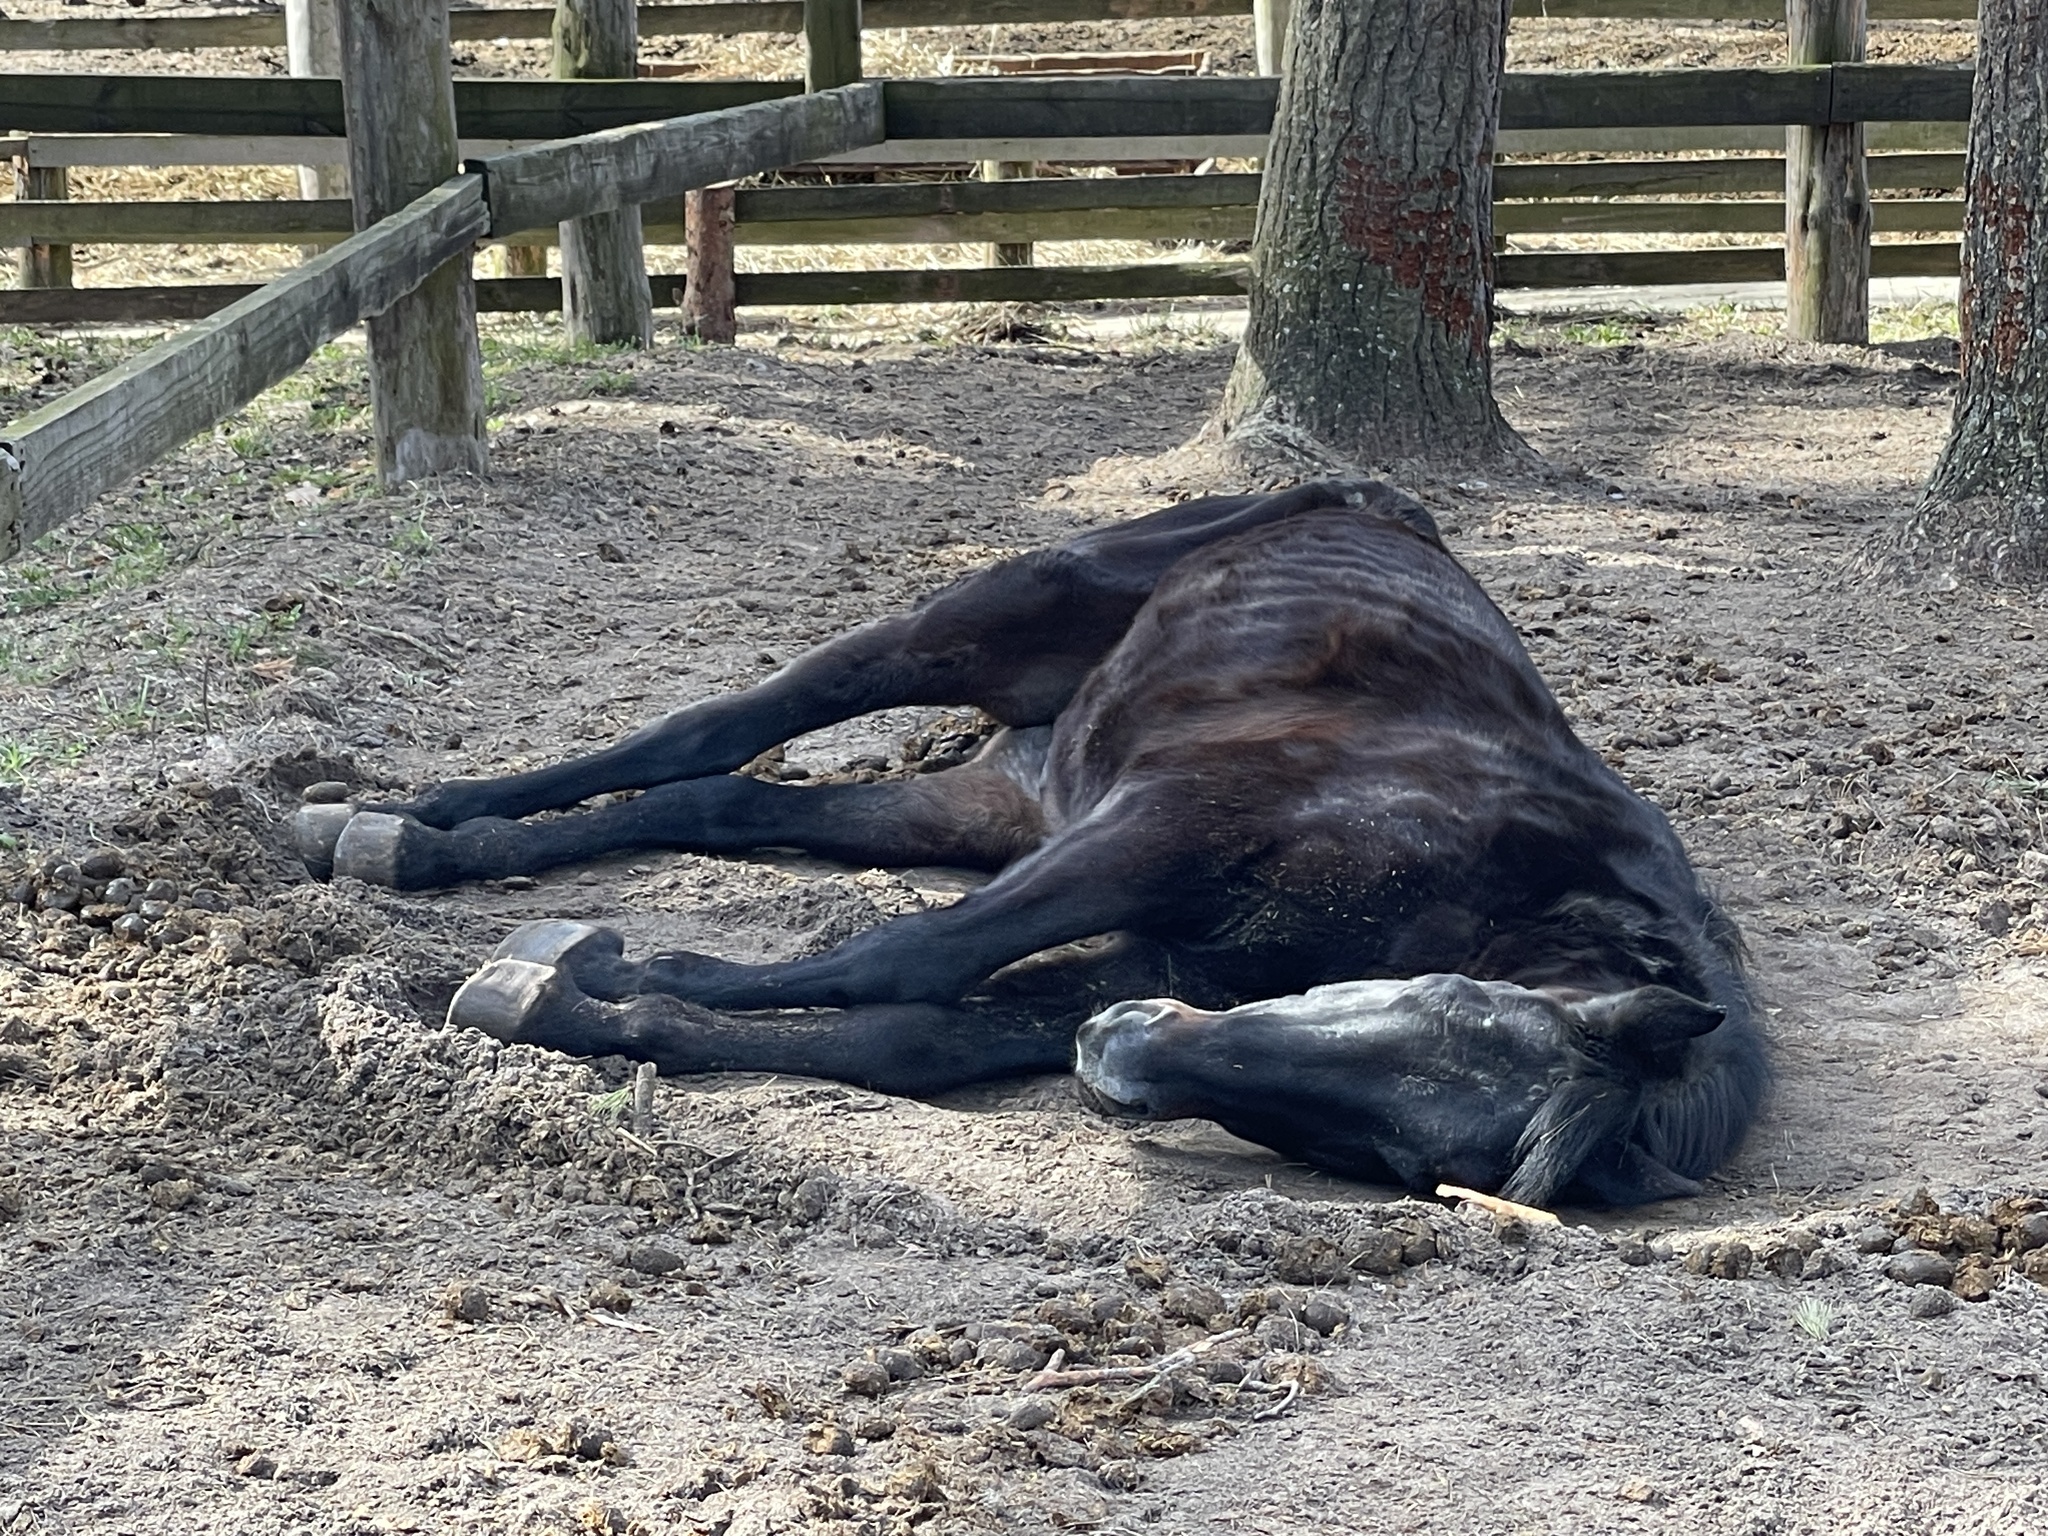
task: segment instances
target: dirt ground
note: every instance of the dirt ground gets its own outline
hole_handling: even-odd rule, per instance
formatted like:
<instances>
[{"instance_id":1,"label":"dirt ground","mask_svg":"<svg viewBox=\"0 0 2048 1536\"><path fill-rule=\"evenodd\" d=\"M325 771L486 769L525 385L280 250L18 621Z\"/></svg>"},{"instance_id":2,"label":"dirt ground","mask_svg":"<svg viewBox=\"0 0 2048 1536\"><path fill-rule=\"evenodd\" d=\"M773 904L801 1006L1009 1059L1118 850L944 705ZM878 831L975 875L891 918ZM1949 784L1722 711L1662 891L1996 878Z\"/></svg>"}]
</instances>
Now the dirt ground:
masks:
<instances>
[{"instance_id":1,"label":"dirt ground","mask_svg":"<svg viewBox=\"0 0 2048 1536\"><path fill-rule=\"evenodd\" d=\"M862 345L764 330L736 348L573 354L537 323L490 328L493 475L384 497L370 490L361 354L346 346L0 574L0 1339L0 1532L1448 1531L2019 1532L2046 1528L2048 1304L2042 1146L2048 1126L2048 751L2039 729L2048 653L2029 595L1898 590L1844 579L1844 559L1908 505L1948 422L1953 344L1940 336L1857 350L1795 347L1724 314L1662 325L1514 323L1500 337L1499 394L1547 468L1411 480L1528 641L1580 729L1671 815L1748 936L1776 1042L1779 1087L1744 1151L1701 1199L1532 1230L1312 1174L1197 1124L1132 1128L1093 1117L1053 1078L914 1103L806 1081L742 1077L664 1082L637 1115L625 1062L580 1063L444 1028L449 992L515 922L561 913L744 959L804 952L963 888L947 871L863 872L792 858L653 856L419 897L307 880L286 852L284 821L312 781L391 789L551 760L694 697L748 683L794 652L996 556L1223 485L1187 453L1230 361L1200 330L1022 346ZM773 774L883 773L969 729L964 719L902 712L798 742ZM83 380L136 342L0 337L5 414ZM1027 1389L1052 1350L1125 1368L1112 1383Z\"/></svg>"}]
</instances>

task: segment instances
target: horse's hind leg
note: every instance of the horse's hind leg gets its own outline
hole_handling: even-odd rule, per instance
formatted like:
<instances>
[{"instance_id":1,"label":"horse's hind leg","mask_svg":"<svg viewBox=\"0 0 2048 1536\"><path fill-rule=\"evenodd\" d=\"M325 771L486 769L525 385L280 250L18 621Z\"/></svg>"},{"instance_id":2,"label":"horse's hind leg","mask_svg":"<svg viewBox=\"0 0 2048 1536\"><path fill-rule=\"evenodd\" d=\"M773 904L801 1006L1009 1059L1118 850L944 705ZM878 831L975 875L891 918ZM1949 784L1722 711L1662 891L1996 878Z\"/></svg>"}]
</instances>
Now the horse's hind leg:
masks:
<instances>
[{"instance_id":1,"label":"horse's hind leg","mask_svg":"<svg viewBox=\"0 0 2048 1536\"><path fill-rule=\"evenodd\" d=\"M514 819L579 803L597 794L725 773L795 736L878 709L902 705L973 705L1011 727L1049 724L1126 629L1162 574L1188 552L1222 537L1313 508L1360 498L1358 487L1319 483L1272 495L1210 498L1181 505L987 568L926 599L906 613L876 622L816 648L751 688L686 706L598 752L530 772L496 778L447 780L413 801L367 807L443 829L481 818ZM302 810L295 831L301 857L316 874L326 875L352 806L314 806Z\"/></svg>"},{"instance_id":2,"label":"horse's hind leg","mask_svg":"<svg viewBox=\"0 0 2048 1536\"><path fill-rule=\"evenodd\" d=\"M792 847L862 867L940 864L997 871L1042 842L1045 829L1038 801L1002 772L978 762L931 775L873 784L794 787L768 784L740 775L719 775L657 786L644 794L597 810L537 821L479 818L445 831L403 816L362 811L346 824L334 852L334 871L398 889L419 889L527 873L613 854L652 848L730 854L767 846Z\"/></svg>"}]
</instances>

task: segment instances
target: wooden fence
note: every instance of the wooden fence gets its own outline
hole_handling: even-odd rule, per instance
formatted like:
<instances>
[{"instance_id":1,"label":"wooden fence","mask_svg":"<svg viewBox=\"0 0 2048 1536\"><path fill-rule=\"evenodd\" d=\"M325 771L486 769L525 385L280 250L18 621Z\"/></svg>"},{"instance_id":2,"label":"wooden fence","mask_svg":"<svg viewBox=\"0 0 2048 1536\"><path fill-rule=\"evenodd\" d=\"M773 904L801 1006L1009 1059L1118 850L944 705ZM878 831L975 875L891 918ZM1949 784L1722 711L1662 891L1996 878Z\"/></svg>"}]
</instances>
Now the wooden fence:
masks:
<instances>
[{"instance_id":1,"label":"wooden fence","mask_svg":"<svg viewBox=\"0 0 2048 1536\"><path fill-rule=\"evenodd\" d=\"M1120 160L1262 154L1279 84L1267 78L974 78L879 83L886 135L856 152L862 164ZM1258 189L1255 175L1035 179L742 189L735 202L736 242L779 245L1100 239L1220 241L1249 239ZM1958 135L1968 116L1972 74L1966 66L1835 65L1799 68L1509 74L1503 86L1503 150L1547 136L1763 133L1783 145L1784 125L1875 121L1874 140L1925 140L1929 128ZM294 164L340 148L338 82L306 79L215 80L50 75L0 85L0 114L34 132L12 145L27 160L125 159L143 142L165 157L232 154ZM1785 186L1783 158L1502 164L1496 169L1496 233L1768 233L1785 228L1785 203L1752 196ZM504 156L525 139L568 137L659 114L676 118L792 96L789 82L456 82L457 126L473 149ZM1243 291L1240 268L1211 262L1174 277L1146 267L741 275L739 303L846 303L958 298L1118 298ZM0 243L34 246L201 241L326 243L351 233L348 203L321 201L0 204ZM1501 287L1771 279L1784 273L1779 249L1505 253L1498 264ZM1873 228L1886 236L1949 234L1961 228L1961 199L1925 194L1961 186L1960 153L1902 152L1869 158L1872 188L1921 195L1872 198ZM0 293L0 321L134 320L206 314L249 290L222 286ZM1958 268L1953 241L1879 244L1872 270L1880 275L1948 275ZM528 247L552 242L552 219L500 210L490 239ZM559 302L555 284L527 279L485 290L490 305L549 307ZM681 203L641 197L647 239L656 244L682 241ZM680 280L656 278L655 302L670 302ZM136 136L143 126L172 124L189 135Z\"/></svg>"},{"instance_id":2,"label":"wooden fence","mask_svg":"<svg viewBox=\"0 0 2048 1536\"><path fill-rule=\"evenodd\" d=\"M883 137L882 91L870 83L561 141L485 159L403 209L107 375L11 424L0 442L0 558L5 558L297 369L319 346L363 320L381 314L481 238L512 222L573 217L680 194L697 187L875 143Z\"/></svg>"},{"instance_id":3,"label":"wooden fence","mask_svg":"<svg viewBox=\"0 0 2048 1536\"><path fill-rule=\"evenodd\" d=\"M440 315L473 338L467 347L438 345L432 366L453 391L480 397L466 253L481 239L514 240L561 221L662 203L707 186L834 157L913 160L1131 159L1152 143L1228 145L1211 153L1258 153L1271 126L1278 86L1273 79L958 79L819 86L849 63L818 13L833 4L843 24L860 13L856 0L809 0L810 90L778 82L448 81L446 8L416 0L418 26L385 19L346 53L350 96L333 80L17 75L0 84L0 119L27 133L259 135L303 146L353 132L352 172L375 170L382 123L429 122L449 160L458 136L546 141L495 146L452 177L271 284L221 298L226 307L138 358L11 425L0 440L0 558L5 558L284 377L339 332L368 319L381 474L408 428L393 381L425 361L391 352L392 316ZM1504 133L1764 128L1868 122L1954 122L1968 118L1970 74L1964 69L1827 63L1800 69L1510 75L1502 96ZM1022 231L1017 219L1082 218L1094 234L1113 210L1132 228L1157 228L1162 214L1242 221L1252 188L1246 177L1157 180L1118 194L1084 182L998 182L985 186L762 188L745 194L743 228L895 236L910 222L936 233ZM1242 268L1214 264L1115 269L999 267L979 271L755 274L741 278L740 302L781 303L970 298L1063 298L1230 291L1243 287ZM1674 171L1531 166L1524 192L1605 196ZM550 280L526 277L483 286L485 304L559 304ZM1734 267L1779 256L1763 250L1692 253ZM1551 280L1587 257L1527 255L1502 262L1551 262ZM392 168L381 191L365 177L356 198L386 208ZM10 209L32 221L91 207ZM95 290L11 294L44 304ZM78 215L110 221L150 216L101 208ZM298 214L315 223L335 210L316 201ZM1756 173L1689 169L1677 175L1737 177ZM482 452L480 407L465 431ZM1909 174L1948 172L1922 158ZM1913 248L1880 247L1890 260Z\"/></svg>"}]
</instances>

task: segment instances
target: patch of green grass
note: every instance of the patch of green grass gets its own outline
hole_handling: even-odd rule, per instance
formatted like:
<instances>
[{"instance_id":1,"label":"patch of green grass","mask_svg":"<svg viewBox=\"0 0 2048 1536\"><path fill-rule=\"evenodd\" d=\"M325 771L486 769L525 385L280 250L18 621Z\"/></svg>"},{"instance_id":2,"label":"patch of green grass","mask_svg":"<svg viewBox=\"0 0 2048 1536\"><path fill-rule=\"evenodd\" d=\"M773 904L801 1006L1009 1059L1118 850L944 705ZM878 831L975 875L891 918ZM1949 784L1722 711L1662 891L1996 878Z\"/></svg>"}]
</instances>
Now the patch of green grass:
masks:
<instances>
[{"instance_id":1,"label":"patch of green grass","mask_svg":"<svg viewBox=\"0 0 2048 1536\"><path fill-rule=\"evenodd\" d=\"M423 509L409 521L400 521L393 531L388 542L391 549L401 556L421 558L432 553L436 545L435 536L428 530Z\"/></svg>"},{"instance_id":2,"label":"patch of green grass","mask_svg":"<svg viewBox=\"0 0 2048 1536\"><path fill-rule=\"evenodd\" d=\"M18 786L26 785L46 770L81 760L90 746L82 740L54 740L41 733L33 736L0 738L0 784Z\"/></svg>"},{"instance_id":3,"label":"patch of green grass","mask_svg":"<svg viewBox=\"0 0 2048 1536\"><path fill-rule=\"evenodd\" d=\"M494 326L480 333L480 351L486 376L495 371L535 366L562 367L598 361L622 348L604 346L571 338L559 323L529 323L521 325Z\"/></svg>"},{"instance_id":4,"label":"patch of green grass","mask_svg":"<svg viewBox=\"0 0 2048 1536\"><path fill-rule=\"evenodd\" d=\"M145 677L125 691L112 690L103 686L96 691L96 713L103 727L110 731L142 731L154 728L162 711L162 696L153 697L151 681Z\"/></svg>"},{"instance_id":5,"label":"patch of green grass","mask_svg":"<svg viewBox=\"0 0 2048 1536\"><path fill-rule=\"evenodd\" d=\"M1782 312L1742 308L1729 304L1697 307L1686 312L1680 322L1680 335L1687 340L1712 340L1734 335L1783 335L1785 323Z\"/></svg>"},{"instance_id":6,"label":"patch of green grass","mask_svg":"<svg viewBox=\"0 0 2048 1536\"><path fill-rule=\"evenodd\" d=\"M638 388L637 378L630 372L608 370L598 372L590 377L587 386L592 394L600 396L621 396L633 394Z\"/></svg>"},{"instance_id":7,"label":"patch of green grass","mask_svg":"<svg viewBox=\"0 0 2048 1536\"><path fill-rule=\"evenodd\" d=\"M629 1085L600 1095L593 1096L590 1102L591 1113L596 1118L614 1123L623 1120L631 1109L632 1089Z\"/></svg>"},{"instance_id":8,"label":"patch of green grass","mask_svg":"<svg viewBox=\"0 0 2048 1536\"><path fill-rule=\"evenodd\" d=\"M228 446L238 459L246 462L264 459L270 456L272 449L271 433L261 425L250 425L230 434L227 438Z\"/></svg>"},{"instance_id":9,"label":"patch of green grass","mask_svg":"<svg viewBox=\"0 0 2048 1536\"><path fill-rule=\"evenodd\" d=\"M98 533L96 541L111 557L99 576L101 580L118 588L126 588L144 584L162 574L170 564L170 553L162 526L151 523L134 522L115 525Z\"/></svg>"},{"instance_id":10,"label":"patch of green grass","mask_svg":"<svg viewBox=\"0 0 2048 1536\"><path fill-rule=\"evenodd\" d=\"M11 616L33 612L55 606L78 594L80 589L68 583L50 566L38 563L26 563L0 569L0 597L4 597L5 612Z\"/></svg>"},{"instance_id":11,"label":"patch of green grass","mask_svg":"<svg viewBox=\"0 0 2048 1536\"><path fill-rule=\"evenodd\" d=\"M1888 306L1873 309L1870 318L1870 338L1873 343L1912 341L1959 337L1958 307L1949 301L1928 301L1919 304Z\"/></svg>"},{"instance_id":12,"label":"patch of green grass","mask_svg":"<svg viewBox=\"0 0 2048 1536\"><path fill-rule=\"evenodd\" d=\"M261 611L247 618L223 626L221 631L222 647L227 659L232 663L240 664L250 660L257 651L277 636L288 633L296 627L302 614L302 608L296 605L280 612Z\"/></svg>"},{"instance_id":13,"label":"patch of green grass","mask_svg":"<svg viewBox=\"0 0 2048 1536\"><path fill-rule=\"evenodd\" d=\"M1635 324L1614 318L1570 322L1560 327L1559 334L1564 341L1577 345L1594 346L1610 346L1624 344L1638 340L1642 329Z\"/></svg>"}]
</instances>

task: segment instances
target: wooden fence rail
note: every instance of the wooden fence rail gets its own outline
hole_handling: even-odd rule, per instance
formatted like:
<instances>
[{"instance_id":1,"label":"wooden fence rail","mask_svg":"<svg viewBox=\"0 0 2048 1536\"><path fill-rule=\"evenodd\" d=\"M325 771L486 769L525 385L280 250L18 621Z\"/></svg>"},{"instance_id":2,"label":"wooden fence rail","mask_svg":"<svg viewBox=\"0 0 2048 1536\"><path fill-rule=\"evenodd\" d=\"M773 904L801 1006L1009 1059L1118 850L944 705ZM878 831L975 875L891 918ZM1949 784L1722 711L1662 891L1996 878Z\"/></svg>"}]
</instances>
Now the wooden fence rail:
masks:
<instances>
[{"instance_id":1,"label":"wooden fence rail","mask_svg":"<svg viewBox=\"0 0 2048 1536\"><path fill-rule=\"evenodd\" d=\"M284 18L276 12L190 16L160 16L0 21L0 51L171 50L283 47L286 41ZM1252 13L1252 0L865 0L863 22L865 29L1236 16ZM739 0L735 3L646 6L638 10L641 37L801 32L802 0ZM1783 0L1537 0L1518 10L1516 18L1782 21ZM549 35L552 9L536 6L512 8L458 8L450 11L450 34L455 41L543 39ZM1869 0L1872 22L1974 19L1976 0Z\"/></svg>"},{"instance_id":2,"label":"wooden fence rail","mask_svg":"<svg viewBox=\"0 0 2048 1536\"><path fill-rule=\"evenodd\" d=\"M1250 269L1241 262L1171 262L1110 266L739 273L734 280L739 307L846 305L870 303L1039 302L1244 297ZM1501 290L1778 281L1784 277L1783 253L1774 246L1663 251L1513 252L1496 258L1496 283ZM0 292L0 324L47 325L81 322L142 323L203 318L262 290L256 285L179 285L153 287ZM1948 241L1878 245L1871 252L1873 277L1955 277L1959 269L1959 246ZM560 284L553 278L478 279L475 288L480 312L547 312L561 309ZM681 273L656 273L648 279L656 307L679 306L687 277Z\"/></svg>"},{"instance_id":3,"label":"wooden fence rail","mask_svg":"<svg viewBox=\"0 0 2048 1536\"><path fill-rule=\"evenodd\" d=\"M1810 67L1625 71L1509 72L1504 78L1499 126L1505 131L1811 124L1866 121L1961 122L1968 120L1973 70L1962 65L1841 64ZM1220 77L1039 78L959 77L879 82L890 139L928 141L1116 138L1263 137L1270 129L1280 82L1270 78ZM335 136L342 132L340 86L334 80L278 77L164 77L82 75L17 75L0 80L0 123L15 132ZM564 138L800 94L799 82L643 80L595 81L460 80L455 83L457 121L464 138Z\"/></svg>"},{"instance_id":4,"label":"wooden fence rail","mask_svg":"<svg viewBox=\"0 0 2048 1536\"><path fill-rule=\"evenodd\" d=\"M736 199L734 239L740 245L922 244L1093 240L1232 241L1251 239L1259 179L1254 173L1193 177L1165 176L742 189ZM1584 174L1609 169L1601 166L1504 166L1496 171L1495 231L1500 234L1627 232L1720 233L1772 232L1783 228L1784 204L1778 200L1616 201L1617 188L1685 193L1783 192L1783 161L1718 161L1623 179ZM329 243L353 232L351 206L344 200L100 203L60 201L0 203L0 246L186 243L256 244ZM1876 198L1871 204L1878 233L1959 231L1964 206L1958 197ZM1961 186L1960 156L1873 157L1873 184L1951 190ZM680 197L640 199L645 237L651 245L681 245L686 234ZM557 243L557 229L516 215L496 221L498 243L536 247ZM1891 170L1887 158L1912 159L1913 170ZM1924 167L1928 162L1955 163L1939 177Z\"/></svg>"}]
</instances>

